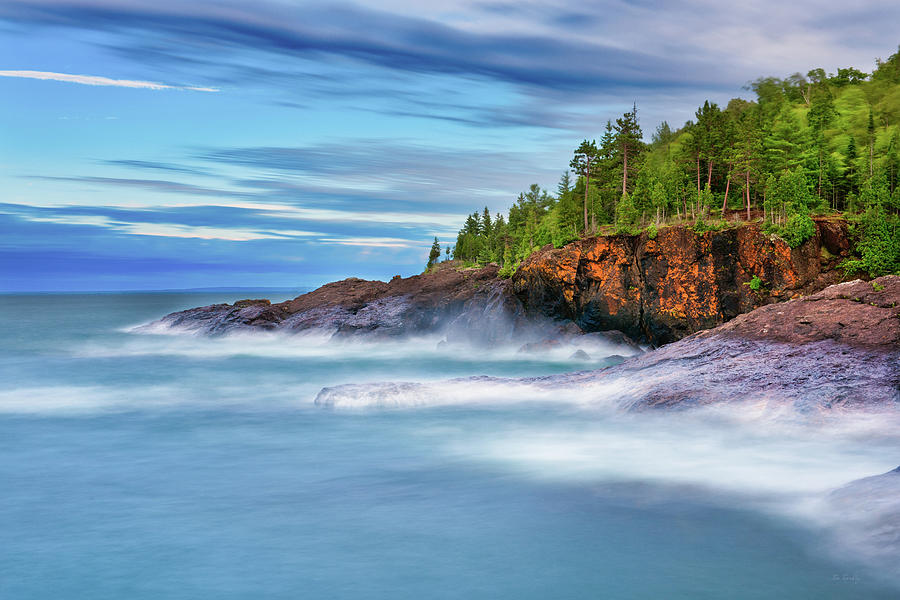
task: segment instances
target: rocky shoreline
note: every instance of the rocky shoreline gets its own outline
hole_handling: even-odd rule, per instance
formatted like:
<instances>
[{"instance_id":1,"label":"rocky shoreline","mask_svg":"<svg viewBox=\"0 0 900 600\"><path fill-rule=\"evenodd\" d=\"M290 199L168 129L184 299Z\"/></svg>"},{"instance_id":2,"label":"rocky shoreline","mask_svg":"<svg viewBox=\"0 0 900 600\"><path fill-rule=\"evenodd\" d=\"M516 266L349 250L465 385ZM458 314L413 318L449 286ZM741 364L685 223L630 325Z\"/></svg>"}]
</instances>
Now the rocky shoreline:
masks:
<instances>
[{"instance_id":1,"label":"rocky shoreline","mask_svg":"<svg viewBox=\"0 0 900 600\"><path fill-rule=\"evenodd\" d=\"M767 408L789 406L802 412L859 407L900 407L900 276L885 276L869 282L858 280L837 285L810 296L759 308L726 324L639 355L605 369L523 379L480 377L477 382L483 394L508 395L511 387L523 398L579 397L586 404L612 404L616 409L681 408L727 402L751 402ZM432 384L394 383L338 386L321 390L315 403L330 406L366 404L385 407L447 403L476 380L465 378Z\"/></svg>"},{"instance_id":2,"label":"rocky shoreline","mask_svg":"<svg viewBox=\"0 0 900 600\"><path fill-rule=\"evenodd\" d=\"M611 368L526 380L533 390L549 389L589 396L591 386L622 387L615 393L620 408L636 408L705 405L728 399L787 402L801 409L900 404L900 276L886 276L868 283L860 280L827 286L841 277L835 262L848 253L846 222L819 220L816 235L795 250L751 225L699 234L685 228L663 228L654 240L642 235L591 238L557 249L547 248L534 254L509 281L498 277L498 267L466 268L446 262L427 274L385 282L350 279L332 283L287 302L273 304L264 299L201 307L174 313L144 327L145 331L181 331L209 335L256 330L291 333L318 332L334 338L393 338L427 336L478 346L517 345L524 352L539 353L561 348L574 360L591 358L584 346L591 342L619 346L623 355L641 354ZM350 402L351 396L364 393L376 404L402 404L394 383L381 388L345 386L323 390L316 401L327 406ZM403 384L400 397L447 395L461 381L443 383L441 388ZM644 341L669 343L643 354L626 333ZM506 379L486 378L481 384L505 385ZM755 275L767 288L745 285Z\"/></svg>"},{"instance_id":3,"label":"rocky shoreline","mask_svg":"<svg viewBox=\"0 0 900 600\"><path fill-rule=\"evenodd\" d=\"M378 339L444 334L448 340L488 344L515 339L529 332L541 330L547 337L562 325L549 318L529 318L519 300L509 291L510 281L498 277L499 266L491 265L480 268L459 268L455 263L443 263L431 272L407 278L395 277L388 282L351 278L331 283L289 301L273 304L268 299L244 300L231 304L218 304L172 313L144 328L152 330L168 329L207 335L219 335L243 331L262 330L289 333L317 332L337 338L364 337Z\"/></svg>"},{"instance_id":4,"label":"rocky shoreline","mask_svg":"<svg viewBox=\"0 0 900 600\"><path fill-rule=\"evenodd\" d=\"M168 315L154 325L213 335L248 329L275 330L294 333L313 330L340 337L362 336L381 338L443 334L448 340L487 344L512 342L533 343L584 333L618 331L635 340L657 347L716 326L759 307L816 292L842 279L837 263L848 255L850 246L846 221L819 219L815 236L794 250L777 237L766 236L755 224L699 233L685 227L663 227L652 240L646 234L596 237L575 242L557 250L549 246L533 254L509 280L499 278L497 265L466 269L455 262L441 263L430 272L407 278L395 277L388 282L351 279L335 282L286 302L274 304L262 299L201 307Z\"/></svg>"}]
</instances>

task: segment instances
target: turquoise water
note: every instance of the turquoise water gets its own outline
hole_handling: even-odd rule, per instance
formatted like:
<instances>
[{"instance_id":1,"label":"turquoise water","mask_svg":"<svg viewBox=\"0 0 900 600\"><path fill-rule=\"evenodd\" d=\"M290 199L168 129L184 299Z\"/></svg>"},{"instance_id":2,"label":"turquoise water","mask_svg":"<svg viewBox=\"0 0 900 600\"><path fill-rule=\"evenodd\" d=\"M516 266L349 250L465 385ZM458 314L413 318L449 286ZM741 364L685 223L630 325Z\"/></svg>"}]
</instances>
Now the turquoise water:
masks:
<instances>
[{"instance_id":1,"label":"turquoise water","mask_svg":"<svg viewBox=\"0 0 900 600\"><path fill-rule=\"evenodd\" d=\"M226 294L0 295L0 490L0 598L650 598L897 598L900 590L890 572L841 548L817 502L823 493L853 479L896 467L900 442L881 419L810 424L793 416L726 412L622 415L614 409L614 399L531 398L527 389L512 388L506 402L480 401L477 382L458 402L387 410L370 407L326 409L312 403L321 386L384 380L422 381L481 374L516 376L556 373L586 367L559 355L536 361L509 349L437 350L435 339L376 345L334 345L308 339L259 336L225 339L131 333L129 328L180 308L239 299Z\"/></svg>"}]
</instances>

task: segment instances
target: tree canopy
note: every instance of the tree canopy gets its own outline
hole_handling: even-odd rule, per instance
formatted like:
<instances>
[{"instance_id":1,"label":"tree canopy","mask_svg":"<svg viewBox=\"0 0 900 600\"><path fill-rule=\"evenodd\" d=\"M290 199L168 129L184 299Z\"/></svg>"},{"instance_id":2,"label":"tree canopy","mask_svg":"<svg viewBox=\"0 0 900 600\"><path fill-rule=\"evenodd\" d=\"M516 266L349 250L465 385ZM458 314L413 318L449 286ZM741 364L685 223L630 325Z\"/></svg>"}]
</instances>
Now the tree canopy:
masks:
<instances>
[{"instance_id":1,"label":"tree canopy","mask_svg":"<svg viewBox=\"0 0 900 600\"><path fill-rule=\"evenodd\" d=\"M900 50L887 59L877 61L872 74L848 66L828 75L821 67L782 78L764 77L747 84L755 99L733 98L724 108L705 100L692 119L675 131L666 121L658 126L647 144L644 140L636 105L619 117L609 119L597 141L585 139L574 149L568 171L562 173L554 195L534 184L518 196L506 215L492 214L486 207L469 215L458 235L453 258L474 263L497 262L507 274L536 249L548 244L559 246L587 235L629 233L676 223L692 225L698 230L720 227L737 220L757 222L795 247L815 233L812 215L841 212L854 223L861 259L848 262L845 267L876 274L900 271Z\"/></svg>"}]
</instances>

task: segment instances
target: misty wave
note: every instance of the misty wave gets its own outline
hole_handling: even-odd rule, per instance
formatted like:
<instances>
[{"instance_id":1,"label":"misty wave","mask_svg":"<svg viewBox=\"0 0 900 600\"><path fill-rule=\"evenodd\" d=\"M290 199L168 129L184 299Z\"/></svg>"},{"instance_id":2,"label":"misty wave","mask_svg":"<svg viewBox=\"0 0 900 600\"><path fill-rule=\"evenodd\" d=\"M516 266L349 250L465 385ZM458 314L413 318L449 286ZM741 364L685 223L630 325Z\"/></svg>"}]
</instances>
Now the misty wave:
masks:
<instances>
[{"instance_id":1,"label":"misty wave","mask_svg":"<svg viewBox=\"0 0 900 600\"><path fill-rule=\"evenodd\" d=\"M580 335L567 338L561 343L529 350L527 341L534 337L524 337L490 345L461 341L448 341L446 335L438 334L370 339L363 337L337 337L332 330L314 329L297 332L254 330L243 330L212 337L194 327L157 321L126 328L121 331L133 334L116 346L89 344L77 348L78 355L97 357L104 356L171 354L198 358L248 355L272 358L364 358L401 359L405 357L460 357L489 361L541 361L590 366L606 366L642 352L641 348L632 344L620 344L597 335Z\"/></svg>"},{"instance_id":2,"label":"misty wave","mask_svg":"<svg viewBox=\"0 0 900 600\"><path fill-rule=\"evenodd\" d=\"M565 387L549 382L537 382L485 376L465 378L435 383L404 382L394 383L390 382L359 384L348 384L323 388L316 397L315 403L322 407L351 409L374 408L406 408L474 405L479 406L490 406L531 403L598 407L602 405L617 409L617 403L627 390L621 383L602 383Z\"/></svg>"},{"instance_id":3,"label":"misty wave","mask_svg":"<svg viewBox=\"0 0 900 600\"><path fill-rule=\"evenodd\" d=\"M626 408L641 396L644 383L631 384L621 380L600 381L591 379L592 370L563 376L519 379L482 376L435 382L377 382L358 384L347 384L323 388L316 397L315 402L319 406L342 409L414 408L452 406L493 406L523 404L541 404L584 407L594 410L607 409L614 412Z\"/></svg>"},{"instance_id":4,"label":"misty wave","mask_svg":"<svg viewBox=\"0 0 900 600\"><path fill-rule=\"evenodd\" d=\"M900 462L900 410L839 412L825 415L747 403L661 413L575 413L567 422L497 423L492 430L444 436L442 450L455 459L514 473L521 477L559 483L577 483L597 488L605 496L620 494L625 502L641 504L685 501L759 512L803 527L823 543L814 550L871 571L873 577L900 580L893 566L900 563L900 471L894 470Z\"/></svg>"}]
</instances>

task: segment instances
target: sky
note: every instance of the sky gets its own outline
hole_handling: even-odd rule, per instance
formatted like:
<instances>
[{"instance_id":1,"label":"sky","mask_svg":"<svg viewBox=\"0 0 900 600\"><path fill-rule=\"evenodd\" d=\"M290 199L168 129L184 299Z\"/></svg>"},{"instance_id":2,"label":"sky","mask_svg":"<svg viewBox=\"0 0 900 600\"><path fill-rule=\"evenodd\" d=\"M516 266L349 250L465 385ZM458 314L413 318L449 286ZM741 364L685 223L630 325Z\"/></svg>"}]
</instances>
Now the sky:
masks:
<instances>
[{"instance_id":1,"label":"sky","mask_svg":"<svg viewBox=\"0 0 900 600\"><path fill-rule=\"evenodd\" d=\"M635 105L647 139L663 119L679 128L706 98L724 105L731 97L752 97L744 87L755 78L850 66L866 71L897 50L900 2L790 2L762 0L740 5L709 0L589 2L411 1L352 2L131 0L1 0L0 5L0 292L171 289L210 287L309 287L350 276L384 279L421 273L434 237L451 243L468 213L484 207L502 213L533 182L553 191L581 139L599 137L606 123Z\"/></svg>"}]
</instances>

